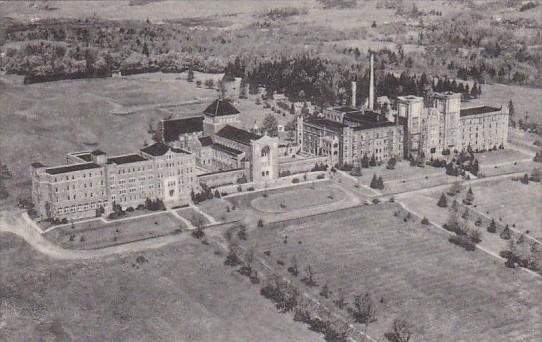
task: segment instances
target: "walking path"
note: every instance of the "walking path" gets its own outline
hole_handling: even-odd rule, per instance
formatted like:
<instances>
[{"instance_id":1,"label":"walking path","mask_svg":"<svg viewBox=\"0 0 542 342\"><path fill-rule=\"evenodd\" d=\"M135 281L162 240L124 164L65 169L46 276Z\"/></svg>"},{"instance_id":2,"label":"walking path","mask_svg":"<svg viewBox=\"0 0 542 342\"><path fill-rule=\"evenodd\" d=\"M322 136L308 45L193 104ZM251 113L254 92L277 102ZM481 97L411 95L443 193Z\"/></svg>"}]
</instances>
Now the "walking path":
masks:
<instances>
[{"instance_id":1,"label":"walking path","mask_svg":"<svg viewBox=\"0 0 542 342\"><path fill-rule=\"evenodd\" d=\"M187 229L192 230L196 229L189 220L188 220L177 213L176 210L172 209L170 209L166 210L182 222L187 226Z\"/></svg>"},{"instance_id":2,"label":"walking path","mask_svg":"<svg viewBox=\"0 0 542 342\"><path fill-rule=\"evenodd\" d=\"M222 222L217 221L214 217L208 214L202 210L197 206L193 204L190 204L190 208L191 208L206 218L212 225L217 224Z\"/></svg>"}]
</instances>

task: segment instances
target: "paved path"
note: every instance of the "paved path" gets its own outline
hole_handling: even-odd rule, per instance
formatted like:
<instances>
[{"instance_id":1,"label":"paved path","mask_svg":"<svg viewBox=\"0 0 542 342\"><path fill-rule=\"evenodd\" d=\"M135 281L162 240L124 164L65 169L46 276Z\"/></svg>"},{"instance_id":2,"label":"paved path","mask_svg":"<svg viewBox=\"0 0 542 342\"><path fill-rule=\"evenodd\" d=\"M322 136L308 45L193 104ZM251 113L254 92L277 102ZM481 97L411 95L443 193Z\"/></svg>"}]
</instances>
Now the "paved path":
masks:
<instances>
[{"instance_id":1,"label":"paved path","mask_svg":"<svg viewBox=\"0 0 542 342\"><path fill-rule=\"evenodd\" d=\"M126 253L135 252L162 247L173 242L179 241L190 237L186 234L170 235L116 246L108 247L96 250L71 250L62 248L48 240L44 237L40 231L30 228L26 218L23 217L27 214L20 211L14 215L8 215L4 210L0 214L0 232L7 232L12 233L22 238L34 249L48 256L56 259L75 260L97 258Z\"/></svg>"},{"instance_id":2,"label":"paved path","mask_svg":"<svg viewBox=\"0 0 542 342\"><path fill-rule=\"evenodd\" d=\"M189 220L188 220L177 213L176 210L172 209L170 209L166 210L182 222L187 226L187 229L192 230L196 229Z\"/></svg>"},{"instance_id":3,"label":"paved path","mask_svg":"<svg viewBox=\"0 0 542 342\"><path fill-rule=\"evenodd\" d=\"M190 208L191 208L206 218L210 223L211 224L217 224L222 222L217 221L214 217L208 214L202 210L197 206L193 204L190 204Z\"/></svg>"}]
</instances>

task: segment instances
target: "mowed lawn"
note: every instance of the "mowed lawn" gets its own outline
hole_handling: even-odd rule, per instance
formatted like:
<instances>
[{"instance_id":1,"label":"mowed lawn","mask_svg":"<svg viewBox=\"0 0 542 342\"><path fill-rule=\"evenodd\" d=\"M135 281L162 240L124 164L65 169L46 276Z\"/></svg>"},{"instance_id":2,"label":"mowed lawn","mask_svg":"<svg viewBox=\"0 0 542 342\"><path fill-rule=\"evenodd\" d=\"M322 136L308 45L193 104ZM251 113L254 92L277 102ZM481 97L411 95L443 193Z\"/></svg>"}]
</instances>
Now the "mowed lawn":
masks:
<instances>
[{"instance_id":1,"label":"mowed lawn","mask_svg":"<svg viewBox=\"0 0 542 342\"><path fill-rule=\"evenodd\" d=\"M492 182L483 183L472 186L475 196L475 202L477 209L497 220L501 218L503 222L511 225L515 223L515 228L521 232L530 231L530 235L542 241L542 184L533 182L526 184L508 179Z\"/></svg>"},{"instance_id":2,"label":"mowed lawn","mask_svg":"<svg viewBox=\"0 0 542 342\"><path fill-rule=\"evenodd\" d=\"M71 224L56 228L46 233L46 237L56 243L65 248L76 249L92 249L105 247L175 233L180 233L181 229L186 228L184 223L169 213L164 212L143 217L137 217L127 220L121 220L105 223L101 220L95 220L87 222L75 223L72 228Z\"/></svg>"},{"instance_id":3,"label":"mowed lawn","mask_svg":"<svg viewBox=\"0 0 542 342\"><path fill-rule=\"evenodd\" d=\"M48 258L34 251L23 241L13 235L2 233L0 237L0 266L2 273L0 280L0 297L2 316L0 335L6 341L148 341L323 341L321 335L310 331L304 326L293 321L291 316L279 313L272 303L260 296L259 288L231 269L223 265L224 257L215 255L212 247L203 245L189 236L184 240L156 250L90 261L59 261ZM135 260L142 255L146 261L139 263Z\"/></svg>"},{"instance_id":4,"label":"mowed lawn","mask_svg":"<svg viewBox=\"0 0 542 342\"><path fill-rule=\"evenodd\" d=\"M307 187L287 189L282 192L278 192L269 194L265 198L261 192L261 196L251 201L251 206L257 210L270 213L275 212L286 212L303 208L326 205L342 200L345 196L344 192L339 189L328 184L324 185L318 184L318 186L315 184L314 188Z\"/></svg>"},{"instance_id":5,"label":"mowed lawn","mask_svg":"<svg viewBox=\"0 0 542 342\"><path fill-rule=\"evenodd\" d=\"M310 265L320 286L326 283L335 295L342 287L347 301L352 302L354 295L369 292L377 304L377 321L369 326L369 335L383 339L383 334L389 330L392 320L402 314L422 328L422 341L536 341L542 339L542 323L540 316L542 309L542 282L528 273L506 269L501 262L480 251L468 252L447 242L448 235L414 221L404 222L402 217L394 217L393 213L400 206L388 203L374 206L355 208L293 221L285 225L268 225L249 234L248 244L252 246L260 257L269 260L268 264L277 266L276 260L283 260L285 269L291 265L291 258L295 256L301 270ZM270 251L270 256L264 256L264 251Z\"/></svg>"}]
</instances>

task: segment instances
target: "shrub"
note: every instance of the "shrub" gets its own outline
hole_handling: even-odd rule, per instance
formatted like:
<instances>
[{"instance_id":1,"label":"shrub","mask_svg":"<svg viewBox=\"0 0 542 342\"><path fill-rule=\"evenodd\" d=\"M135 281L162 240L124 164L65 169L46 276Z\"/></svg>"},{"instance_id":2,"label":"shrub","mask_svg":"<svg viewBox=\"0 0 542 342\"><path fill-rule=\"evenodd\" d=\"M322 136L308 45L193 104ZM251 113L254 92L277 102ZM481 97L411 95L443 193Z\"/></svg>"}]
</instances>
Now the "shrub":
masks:
<instances>
[{"instance_id":1,"label":"shrub","mask_svg":"<svg viewBox=\"0 0 542 342\"><path fill-rule=\"evenodd\" d=\"M500 235L501 239L505 240L509 240L511 237L511 233L508 225L506 225L504 229L501 233Z\"/></svg>"},{"instance_id":2,"label":"shrub","mask_svg":"<svg viewBox=\"0 0 542 342\"><path fill-rule=\"evenodd\" d=\"M469 251L474 251L475 249L475 244L467 237L463 235L454 235L456 236L452 236L449 238L449 242L462 247L466 250Z\"/></svg>"},{"instance_id":3,"label":"shrub","mask_svg":"<svg viewBox=\"0 0 542 342\"><path fill-rule=\"evenodd\" d=\"M264 225L263 220L261 219L259 219L257 223L257 227L262 228Z\"/></svg>"},{"instance_id":4,"label":"shrub","mask_svg":"<svg viewBox=\"0 0 542 342\"><path fill-rule=\"evenodd\" d=\"M423 219L421 221L422 224L425 225L429 225L429 220L425 217L423 217Z\"/></svg>"},{"instance_id":5,"label":"shrub","mask_svg":"<svg viewBox=\"0 0 542 342\"><path fill-rule=\"evenodd\" d=\"M481 242L481 234L479 230L471 230L468 234L468 235L472 242L476 244Z\"/></svg>"},{"instance_id":6,"label":"shrub","mask_svg":"<svg viewBox=\"0 0 542 342\"><path fill-rule=\"evenodd\" d=\"M293 178L292 181L292 183L297 184L295 183L299 183L299 179L297 178Z\"/></svg>"},{"instance_id":7,"label":"shrub","mask_svg":"<svg viewBox=\"0 0 542 342\"><path fill-rule=\"evenodd\" d=\"M194 230L191 235L195 238L198 239L202 239L205 235L205 233L202 228L198 228Z\"/></svg>"},{"instance_id":8,"label":"shrub","mask_svg":"<svg viewBox=\"0 0 542 342\"><path fill-rule=\"evenodd\" d=\"M253 187L249 187L248 186L247 191L255 191L255 188Z\"/></svg>"},{"instance_id":9,"label":"shrub","mask_svg":"<svg viewBox=\"0 0 542 342\"><path fill-rule=\"evenodd\" d=\"M375 204L379 204L380 202L381 201L377 198L376 198L372 200L372 203Z\"/></svg>"},{"instance_id":10,"label":"shrub","mask_svg":"<svg viewBox=\"0 0 542 342\"><path fill-rule=\"evenodd\" d=\"M325 175L323 174L319 174L319 176L318 174L316 178L319 179L324 179L325 177Z\"/></svg>"},{"instance_id":11,"label":"shrub","mask_svg":"<svg viewBox=\"0 0 542 342\"><path fill-rule=\"evenodd\" d=\"M224 263L225 265L233 267L237 266L241 264L241 261L236 252L232 249L231 248L228 254Z\"/></svg>"},{"instance_id":12,"label":"shrub","mask_svg":"<svg viewBox=\"0 0 542 342\"><path fill-rule=\"evenodd\" d=\"M130 206L131 207L129 207L125 210L128 212L134 212L134 208Z\"/></svg>"}]
</instances>

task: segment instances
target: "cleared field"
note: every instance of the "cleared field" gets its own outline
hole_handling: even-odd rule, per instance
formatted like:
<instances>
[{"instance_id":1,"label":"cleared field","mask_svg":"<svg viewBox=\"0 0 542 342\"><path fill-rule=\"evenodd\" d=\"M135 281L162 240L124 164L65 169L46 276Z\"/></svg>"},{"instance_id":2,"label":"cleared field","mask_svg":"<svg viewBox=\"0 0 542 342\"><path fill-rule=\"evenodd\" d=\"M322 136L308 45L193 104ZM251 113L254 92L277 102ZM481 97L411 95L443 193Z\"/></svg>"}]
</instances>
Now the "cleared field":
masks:
<instances>
[{"instance_id":1,"label":"cleared field","mask_svg":"<svg viewBox=\"0 0 542 342\"><path fill-rule=\"evenodd\" d=\"M163 102L178 103L198 97L216 96L216 90L201 89L182 80L171 79L161 82L156 74L149 78L135 77L62 81L22 86L5 83L0 98L0 149L2 162L7 164L15 177L6 183L14 199L20 192L29 192L30 176L29 164L38 160L48 165L54 165L65 163L65 156L68 152L98 148L110 154L119 154L133 152L142 147L144 142L151 143L151 138L147 131L150 118L156 123L170 114L150 107L130 115L111 115L112 110L123 109L122 103L158 104ZM201 113L207 104L183 107L183 114Z\"/></svg>"},{"instance_id":2,"label":"cleared field","mask_svg":"<svg viewBox=\"0 0 542 342\"><path fill-rule=\"evenodd\" d=\"M509 100L512 99L515 109L515 119L518 120L520 119L525 120L525 113L528 112L529 121L533 121L542 124L542 89L510 85L496 84L486 84L482 86L482 95L480 99L472 101L467 105L472 106L485 104L499 107L501 105L507 110Z\"/></svg>"},{"instance_id":3,"label":"cleared field","mask_svg":"<svg viewBox=\"0 0 542 342\"><path fill-rule=\"evenodd\" d=\"M393 212L400 207L392 204L382 204L377 206L361 207L293 221L285 225L269 225L250 234L248 244L263 258L276 266L275 260L282 260L285 268L291 266L291 257L296 256L301 271L310 265L320 286L326 283L335 295L341 287L347 301L351 303L354 295L369 292L377 304L377 322L369 324L368 334L380 339L389 328L392 320L400 315L404 315L423 329L422 339L428 341L534 341L542 338L542 323L539 319L541 310L542 284L539 280L525 273L506 269L501 262L479 251L468 252L447 242L445 234L411 220L405 223L402 217L394 217ZM264 256L263 251L270 251L270 257ZM286 235L288 242L283 243Z\"/></svg>"},{"instance_id":4,"label":"cleared field","mask_svg":"<svg viewBox=\"0 0 542 342\"><path fill-rule=\"evenodd\" d=\"M490 167L504 163L511 163L521 161L533 160L531 159L533 158L521 152L511 149L503 149L505 150L489 151L490 152L476 153L475 157L479 162L481 168Z\"/></svg>"},{"instance_id":5,"label":"cleared field","mask_svg":"<svg viewBox=\"0 0 542 342\"><path fill-rule=\"evenodd\" d=\"M250 341L323 341L321 336L292 321L290 316L278 313L272 303L260 296L259 289L242 276L223 265L224 256L214 256L213 249L188 236L186 240L175 243L163 248L147 252L83 262L55 261L35 252L25 242L10 234L1 233L0 237L1 297L2 322L0 334L5 341L70 341L83 339L91 341Z\"/></svg>"},{"instance_id":6,"label":"cleared field","mask_svg":"<svg viewBox=\"0 0 542 342\"><path fill-rule=\"evenodd\" d=\"M182 222L169 213L160 213L154 215L142 217L138 217L128 220L122 220L105 223L100 220L94 220L89 222L75 223L73 226L69 225L57 228L46 234L47 238L65 248L76 249L91 249L104 247L173 233L187 227Z\"/></svg>"},{"instance_id":7,"label":"cleared field","mask_svg":"<svg viewBox=\"0 0 542 342\"><path fill-rule=\"evenodd\" d=\"M511 225L515 224L517 230L524 232L529 229L531 236L542 240L542 184L533 182L529 182L529 184L523 184L518 181L514 181L507 179L489 183L477 184L472 187L475 197L475 202L479 210L496 219L502 218L503 222Z\"/></svg>"}]
</instances>

